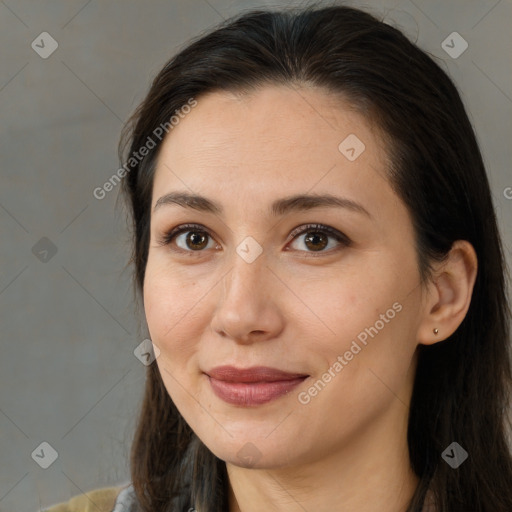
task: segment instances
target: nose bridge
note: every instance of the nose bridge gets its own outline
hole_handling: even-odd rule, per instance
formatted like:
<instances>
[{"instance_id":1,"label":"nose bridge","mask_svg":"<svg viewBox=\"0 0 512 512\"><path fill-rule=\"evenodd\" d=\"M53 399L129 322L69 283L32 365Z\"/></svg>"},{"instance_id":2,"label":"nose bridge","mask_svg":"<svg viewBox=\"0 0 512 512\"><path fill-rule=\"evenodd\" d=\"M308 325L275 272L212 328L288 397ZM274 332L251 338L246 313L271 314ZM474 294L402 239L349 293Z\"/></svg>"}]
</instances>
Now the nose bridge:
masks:
<instances>
[{"instance_id":1,"label":"nose bridge","mask_svg":"<svg viewBox=\"0 0 512 512\"><path fill-rule=\"evenodd\" d=\"M264 254L263 248L253 237L246 237L235 249L232 261L232 268L224 280L224 299L234 294L235 297L240 294L253 294L258 293L258 289L262 282L266 281L265 272L271 272L267 266L267 259Z\"/></svg>"},{"instance_id":2,"label":"nose bridge","mask_svg":"<svg viewBox=\"0 0 512 512\"><path fill-rule=\"evenodd\" d=\"M271 336L280 329L279 314L270 302L269 298L270 292L268 287L270 270L267 265L268 263L262 250L255 256L256 245L252 241L245 240L235 248L230 264L230 270L224 275L221 294L212 319L212 326L216 332L230 337L240 343L244 343L252 340L251 333L257 332L266 336Z\"/></svg>"}]
</instances>

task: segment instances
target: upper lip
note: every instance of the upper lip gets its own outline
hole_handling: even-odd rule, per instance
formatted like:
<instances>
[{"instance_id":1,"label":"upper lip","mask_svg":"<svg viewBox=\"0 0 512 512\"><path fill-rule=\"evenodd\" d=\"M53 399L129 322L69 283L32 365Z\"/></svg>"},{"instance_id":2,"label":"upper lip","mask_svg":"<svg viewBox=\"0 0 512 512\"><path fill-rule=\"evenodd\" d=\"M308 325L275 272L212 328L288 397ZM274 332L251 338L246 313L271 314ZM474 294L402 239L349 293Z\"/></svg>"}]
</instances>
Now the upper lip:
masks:
<instances>
[{"instance_id":1,"label":"upper lip","mask_svg":"<svg viewBox=\"0 0 512 512\"><path fill-rule=\"evenodd\" d=\"M204 373L215 379L228 382L239 382L243 383L258 382L271 382L289 380L295 379L301 377L307 377L307 374L292 373L270 367L258 366L243 369L232 366L227 365L216 367Z\"/></svg>"}]
</instances>

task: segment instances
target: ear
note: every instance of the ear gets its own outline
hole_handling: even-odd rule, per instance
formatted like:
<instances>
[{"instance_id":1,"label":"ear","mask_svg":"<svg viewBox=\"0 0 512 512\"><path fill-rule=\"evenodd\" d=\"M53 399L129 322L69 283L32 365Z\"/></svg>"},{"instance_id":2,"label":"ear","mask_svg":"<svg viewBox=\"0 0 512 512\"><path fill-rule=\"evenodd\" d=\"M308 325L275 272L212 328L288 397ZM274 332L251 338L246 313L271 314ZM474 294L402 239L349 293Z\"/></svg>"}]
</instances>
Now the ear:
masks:
<instances>
[{"instance_id":1,"label":"ear","mask_svg":"<svg viewBox=\"0 0 512 512\"><path fill-rule=\"evenodd\" d=\"M422 317L417 334L418 344L430 345L447 338L454 333L462 322L469 308L478 267L477 257L473 247L467 240L457 240L453 245L446 259L437 266L434 271L422 304ZM438 329L438 334L434 334L434 329Z\"/></svg>"}]
</instances>

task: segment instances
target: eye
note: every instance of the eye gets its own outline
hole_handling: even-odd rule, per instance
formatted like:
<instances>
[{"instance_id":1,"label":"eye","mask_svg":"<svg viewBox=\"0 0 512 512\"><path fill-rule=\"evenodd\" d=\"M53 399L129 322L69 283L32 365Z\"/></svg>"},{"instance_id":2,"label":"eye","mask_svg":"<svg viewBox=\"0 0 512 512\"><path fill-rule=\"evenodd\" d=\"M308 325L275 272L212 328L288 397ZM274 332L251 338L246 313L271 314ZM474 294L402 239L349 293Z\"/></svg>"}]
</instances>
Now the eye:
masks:
<instances>
[{"instance_id":1,"label":"eye","mask_svg":"<svg viewBox=\"0 0 512 512\"><path fill-rule=\"evenodd\" d=\"M203 249L208 248L208 238L214 239L203 226L196 224L186 224L178 226L162 236L157 242L160 246L170 245L176 238L176 246L179 248L172 248L172 250L191 253L196 252L202 252ZM321 224L311 224L294 229L290 235L294 239L300 235L307 234L304 240L305 246L312 250L300 252L333 252L331 251L323 251L328 244L328 238L334 239L339 245L332 250L336 250L342 247L347 247L351 245L351 241L347 236L335 229Z\"/></svg>"},{"instance_id":2,"label":"eye","mask_svg":"<svg viewBox=\"0 0 512 512\"><path fill-rule=\"evenodd\" d=\"M302 238L306 247L313 250L307 252L319 253L332 252L342 247L347 247L351 245L352 241L345 235L339 231L331 227L320 224L310 224L303 227L302 226L292 231L290 235L294 238L304 234L308 235ZM338 246L331 250L327 251L322 250L328 245L328 238L333 238L338 244Z\"/></svg>"},{"instance_id":3,"label":"eye","mask_svg":"<svg viewBox=\"0 0 512 512\"><path fill-rule=\"evenodd\" d=\"M207 246L206 242L208 238L212 238L208 231L201 226L196 224L187 224L178 226L167 233L164 234L162 238L157 241L158 244L163 246L171 244L176 237L177 241L177 245L178 249L172 249L181 252L199 252Z\"/></svg>"}]
</instances>

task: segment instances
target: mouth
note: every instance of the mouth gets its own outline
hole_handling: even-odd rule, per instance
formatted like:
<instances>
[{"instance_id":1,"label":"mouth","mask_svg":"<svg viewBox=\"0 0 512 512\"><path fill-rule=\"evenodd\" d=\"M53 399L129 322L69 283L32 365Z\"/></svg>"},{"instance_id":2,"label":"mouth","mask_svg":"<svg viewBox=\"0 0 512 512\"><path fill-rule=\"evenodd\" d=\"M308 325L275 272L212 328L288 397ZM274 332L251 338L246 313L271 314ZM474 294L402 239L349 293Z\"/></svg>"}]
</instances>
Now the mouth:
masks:
<instances>
[{"instance_id":1,"label":"mouth","mask_svg":"<svg viewBox=\"0 0 512 512\"><path fill-rule=\"evenodd\" d=\"M214 393L221 399L229 404L241 406L255 406L269 402L289 393L294 388L303 382L309 375L297 373L292 373L277 369L263 366L242 369L231 366L221 366L205 372Z\"/></svg>"}]
</instances>

